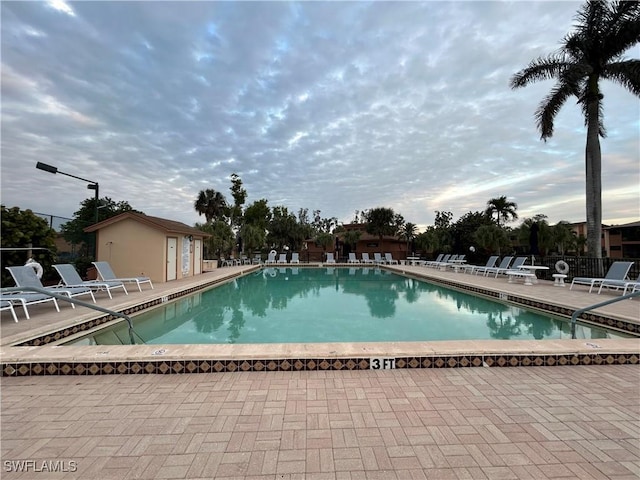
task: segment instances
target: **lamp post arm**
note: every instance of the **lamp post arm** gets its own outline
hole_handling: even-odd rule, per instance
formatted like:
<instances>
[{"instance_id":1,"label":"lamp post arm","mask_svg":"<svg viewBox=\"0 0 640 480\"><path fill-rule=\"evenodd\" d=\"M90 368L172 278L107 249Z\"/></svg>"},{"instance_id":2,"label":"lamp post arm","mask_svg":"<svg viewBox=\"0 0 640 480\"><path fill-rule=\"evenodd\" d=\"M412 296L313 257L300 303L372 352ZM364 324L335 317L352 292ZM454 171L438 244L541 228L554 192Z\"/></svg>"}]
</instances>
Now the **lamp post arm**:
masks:
<instances>
[{"instance_id":1,"label":"lamp post arm","mask_svg":"<svg viewBox=\"0 0 640 480\"><path fill-rule=\"evenodd\" d=\"M74 175L63 172L62 172L58 170L57 173L63 175L67 176L84 181L91 184L96 184L97 186L97 182Z\"/></svg>"}]
</instances>

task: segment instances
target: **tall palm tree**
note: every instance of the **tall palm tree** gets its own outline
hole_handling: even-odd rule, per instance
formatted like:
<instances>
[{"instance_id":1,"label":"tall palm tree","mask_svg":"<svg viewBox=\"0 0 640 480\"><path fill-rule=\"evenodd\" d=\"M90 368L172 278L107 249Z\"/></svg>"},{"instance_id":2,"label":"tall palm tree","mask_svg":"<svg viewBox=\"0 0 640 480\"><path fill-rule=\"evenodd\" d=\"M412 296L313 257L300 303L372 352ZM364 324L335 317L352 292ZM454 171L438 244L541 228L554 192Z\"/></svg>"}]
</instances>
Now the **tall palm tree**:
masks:
<instances>
[{"instance_id":1,"label":"tall palm tree","mask_svg":"<svg viewBox=\"0 0 640 480\"><path fill-rule=\"evenodd\" d=\"M196 200L194 203L194 207L200 216L201 215L205 214L206 222L210 223L214 220L222 218L228 210L228 207L224 195L212 189L200 190Z\"/></svg>"},{"instance_id":2,"label":"tall palm tree","mask_svg":"<svg viewBox=\"0 0 640 480\"><path fill-rule=\"evenodd\" d=\"M495 212L497 219L497 223L500 227L500 220L508 221L511 220L515 220L519 217L516 212L517 206L515 202L508 201L506 196L502 196L500 197L490 199L487 203L486 214L491 218Z\"/></svg>"},{"instance_id":3,"label":"tall palm tree","mask_svg":"<svg viewBox=\"0 0 640 480\"><path fill-rule=\"evenodd\" d=\"M417 226L410 222L406 222L400 230L400 236L406 241L407 245L407 255L409 255L409 246L411 241L415 239L417 232Z\"/></svg>"},{"instance_id":4,"label":"tall palm tree","mask_svg":"<svg viewBox=\"0 0 640 480\"><path fill-rule=\"evenodd\" d=\"M600 137L605 137L600 80L607 79L616 82L634 94L640 97L640 60L623 58L623 54L640 41L640 1L618 1L588 0L577 13L575 29L564 38L558 52L532 61L529 65L511 78L510 85L513 89L523 87L538 81L554 79L558 82L538 107L535 115L542 140L552 137L555 118L561 108L570 97L575 96L582 110L587 128L586 150L585 148L587 245L589 255L601 258L602 207L601 202L601 160Z\"/></svg>"}]
</instances>

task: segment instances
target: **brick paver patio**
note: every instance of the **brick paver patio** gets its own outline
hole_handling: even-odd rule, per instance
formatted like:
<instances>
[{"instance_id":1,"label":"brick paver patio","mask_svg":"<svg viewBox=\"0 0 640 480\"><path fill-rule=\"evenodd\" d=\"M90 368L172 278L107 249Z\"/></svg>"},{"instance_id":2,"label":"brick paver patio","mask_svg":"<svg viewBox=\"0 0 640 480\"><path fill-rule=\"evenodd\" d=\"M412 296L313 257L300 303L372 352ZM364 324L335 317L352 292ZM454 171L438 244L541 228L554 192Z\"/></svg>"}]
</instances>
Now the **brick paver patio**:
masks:
<instances>
[{"instance_id":1,"label":"brick paver patio","mask_svg":"<svg viewBox=\"0 0 640 480\"><path fill-rule=\"evenodd\" d=\"M640 368L632 366L595 366L291 372L103 376L95 377L27 377L2 379L1 446L3 479L77 478L82 479L289 479L319 480L376 479L640 479ZM42 469L64 469L68 472L49 472Z\"/></svg>"}]
</instances>

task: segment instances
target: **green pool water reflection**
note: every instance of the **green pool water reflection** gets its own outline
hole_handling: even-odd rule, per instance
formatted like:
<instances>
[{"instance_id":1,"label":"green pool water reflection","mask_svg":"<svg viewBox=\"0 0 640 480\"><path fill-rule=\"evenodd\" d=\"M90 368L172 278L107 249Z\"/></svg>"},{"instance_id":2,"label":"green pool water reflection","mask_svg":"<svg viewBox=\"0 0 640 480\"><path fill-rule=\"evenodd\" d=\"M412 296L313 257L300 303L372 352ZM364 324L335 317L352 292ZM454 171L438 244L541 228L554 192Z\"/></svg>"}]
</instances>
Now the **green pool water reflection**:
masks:
<instances>
[{"instance_id":1,"label":"green pool water reflection","mask_svg":"<svg viewBox=\"0 0 640 480\"><path fill-rule=\"evenodd\" d=\"M374 268L264 268L212 289L194 294L133 318L136 342L154 344L286 343L423 341L498 339L548 339L571 338L569 323L533 312ZM126 324L119 324L76 342L82 344L130 344ZM606 338L615 336L605 330L579 325L577 333L578 338Z\"/></svg>"}]
</instances>

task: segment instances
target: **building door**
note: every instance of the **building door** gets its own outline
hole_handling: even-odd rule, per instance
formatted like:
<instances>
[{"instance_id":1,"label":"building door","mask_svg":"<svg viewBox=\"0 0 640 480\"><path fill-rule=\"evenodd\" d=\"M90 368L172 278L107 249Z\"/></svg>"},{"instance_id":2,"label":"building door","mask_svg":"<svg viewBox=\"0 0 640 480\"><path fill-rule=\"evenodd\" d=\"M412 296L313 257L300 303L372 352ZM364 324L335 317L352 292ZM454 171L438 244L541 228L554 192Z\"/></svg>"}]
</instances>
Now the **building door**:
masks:
<instances>
[{"instance_id":1,"label":"building door","mask_svg":"<svg viewBox=\"0 0 640 480\"><path fill-rule=\"evenodd\" d=\"M177 238L173 237L167 237L167 264L166 277L167 281L175 280L177 277Z\"/></svg>"},{"instance_id":2,"label":"building door","mask_svg":"<svg viewBox=\"0 0 640 480\"><path fill-rule=\"evenodd\" d=\"M202 248L202 240L196 239L194 242L194 253L193 257L194 261L194 275L200 274L202 271L201 267L202 263L202 256L201 252Z\"/></svg>"}]
</instances>

